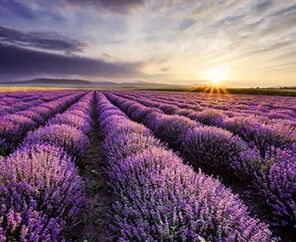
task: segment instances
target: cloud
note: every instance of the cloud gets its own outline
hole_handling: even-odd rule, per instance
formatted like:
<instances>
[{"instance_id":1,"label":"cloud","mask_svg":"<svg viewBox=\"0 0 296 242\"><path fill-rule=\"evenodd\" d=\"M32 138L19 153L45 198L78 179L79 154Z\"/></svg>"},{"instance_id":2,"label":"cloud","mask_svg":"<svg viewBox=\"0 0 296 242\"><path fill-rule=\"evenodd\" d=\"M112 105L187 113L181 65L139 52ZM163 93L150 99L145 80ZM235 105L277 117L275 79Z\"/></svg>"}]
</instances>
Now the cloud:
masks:
<instances>
[{"instance_id":1,"label":"cloud","mask_svg":"<svg viewBox=\"0 0 296 242\"><path fill-rule=\"evenodd\" d=\"M255 10L259 12L267 10L267 9L273 5L273 1L271 0L260 0L262 1L258 1L258 2L255 6Z\"/></svg>"},{"instance_id":2,"label":"cloud","mask_svg":"<svg viewBox=\"0 0 296 242\"><path fill-rule=\"evenodd\" d=\"M296 62L294 61L290 62L289 62L281 64L271 65L262 67L258 67L253 69L254 71L258 70L263 71L267 71L271 72L281 70L288 70L290 69L295 72L296 70L295 71L295 66Z\"/></svg>"},{"instance_id":3,"label":"cloud","mask_svg":"<svg viewBox=\"0 0 296 242\"><path fill-rule=\"evenodd\" d=\"M24 32L20 31L10 28L0 26L0 43L5 44L12 44L21 47L30 47L42 49L51 50L64 51L68 53L77 52L81 52L84 47L86 47L86 44L76 40L71 39L67 37L54 32Z\"/></svg>"},{"instance_id":4,"label":"cloud","mask_svg":"<svg viewBox=\"0 0 296 242\"><path fill-rule=\"evenodd\" d=\"M162 68L159 70L162 72L166 72L170 71L170 68L166 67Z\"/></svg>"},{"instance_id":5,"label":"cloud","mask_svg":"<svg viewBox=\"0 0 296 242\"><path fill-rule=\"evenodd\" d=\"M205 17L206 15L210 15L215 16L215 14L219 14L218 15L221 13L226 12L230 9L231 9L235 6L240 3L240 1L232 0L225 0L221 1L213 0L209 0L193 1L193 0L189 2L192 3L199 3L194 7L193 8L192 15L196 17Z\"/></svg>"},{"instance_id":6,"label":"cloud","mask_svg":"<svg viewBox=\"0 0 296 242\"><path fill-rule=\"evenodd\" d=\"M83 0L85 1L77 0L62 0L63 5L67 5L79 7L94 7L99 10L103 10L106 9L112 12L123 13L127 13L139 7L140 6L144 5L145 0Z\"/></svg>"},{"instance_id":7,"label":"cloud","mask_svg":"<svg viewBox=\"0 0 296 242\"><path fill-rule=\"evenodd\" d=\"M93 77L95 76L110 77L130 77L141 74L138 71L140 63L107 62L103 60L76 56L73 56L49 53L33 50L12 46L0 45L0 78L11 74L15 76L22 76L45 75L49 74L58 75L77 75Z\"/></svg>"},{"instance_id":8,"label":"cloud","mask_svg":"<svg viewBox=\"0 0 296 242\"><path fill-rule=\"evenodd\" d=\"M14 14L22 17L23 18L28 19L30 20L35 19L35 15L32 9L25 4L19 1L11 0L3 0L1 1L0 2L0 14L7 13L5 14L13 12Z\"/></svg>"},{"instance_id":9,"label":"cloud","mask_svg":"<svg viewBox=\"0 0 296 242\"><path fill-rule=\"evenodd\" d=\"M247 14L238 14L240 15L236 15L226 16L226 17L222 19L217 22L215 27L218 28L224 27L227 26L233 26L237 24L240 24L243 19L246 15Z\"/></svg>"},{"instance_id":10,"label":"cloud","mask_svg":"<svg viewBox=\"0 0 296 242\"><path fill-rule=\"evenodd\" d=\"M191 26L195 24L195 20L190 18L186 18L188 19L184 19L180 24L178 27L178 29L182 31L187 29L191 27Z\"/></svg>"},{"instance_id":11,"label":"cloud","mask_svg":"<svg viewBox=\"0 0 296 242\"><path fill-rule=\"evenodd\" d=\"M291 6L290 6L286 8L281 9L278 11L277 11L270 16L279 16L287 14L295 14L296 12L296 4Z\"/></svg>"}]
</instances>

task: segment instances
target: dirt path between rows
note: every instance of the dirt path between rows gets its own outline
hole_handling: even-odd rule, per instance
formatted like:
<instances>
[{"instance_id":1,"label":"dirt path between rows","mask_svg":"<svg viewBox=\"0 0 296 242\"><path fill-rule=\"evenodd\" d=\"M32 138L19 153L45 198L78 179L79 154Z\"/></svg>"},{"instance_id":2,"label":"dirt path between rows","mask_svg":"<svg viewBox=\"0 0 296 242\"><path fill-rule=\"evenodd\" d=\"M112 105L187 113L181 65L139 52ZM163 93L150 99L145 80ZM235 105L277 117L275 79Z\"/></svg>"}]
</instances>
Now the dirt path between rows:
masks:
<instances>
[{"instance_id":1,"label":"dirt path between rows","mask_svg":"<svg viewBox=\"0 0 296 242\"><path fill-rule=\"evenodd\" d=\"M104 176L104 168L105 164L102 158L100 150L101 142L99 127L97 122L96 101L95 99L92 115L93 123L93 130L88 136L90 140L90 146L79 163L80 174L82 177L85 185L86 201L85 211L81 219L81 224L75 233L74 241L92 242L101 241L99 242L107 241L107 239L110 235L109 226L109 218L107 212L110 211L111 201L110 195L106 190L106 184Z\"/></svg>"}]
</instances>

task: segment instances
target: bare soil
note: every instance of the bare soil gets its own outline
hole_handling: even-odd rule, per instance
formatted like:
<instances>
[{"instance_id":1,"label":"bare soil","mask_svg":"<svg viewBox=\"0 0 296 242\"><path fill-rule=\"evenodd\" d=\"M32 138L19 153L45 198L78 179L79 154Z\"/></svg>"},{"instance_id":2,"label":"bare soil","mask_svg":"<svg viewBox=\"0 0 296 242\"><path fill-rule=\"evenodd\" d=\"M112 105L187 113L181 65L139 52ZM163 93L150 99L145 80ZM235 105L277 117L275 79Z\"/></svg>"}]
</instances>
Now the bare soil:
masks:
<instances>
[{"instance_id":1,"label":"bare soil","mask_svg":"<svg viewBox=\"0 0 296 242\"><path fill-rule=\"evenodd\" d=\"M79 166L80 174L84 182L85 187L86 199L85 208L82 215L81 222L74 234L74 241L92 242L101 241L99 242L107 241L110 235L109 224L110 217L108 213L110 211L111 201L110 195L106 189L106 184L104 174L104 170L105 164L100 153L101 140L100 133L97 121L96 105L94 104L92 116L93 118L93 131L88 135L90 140L90 145L84 156L82 158L78 165Z\"/></svg>"}]
</instances>

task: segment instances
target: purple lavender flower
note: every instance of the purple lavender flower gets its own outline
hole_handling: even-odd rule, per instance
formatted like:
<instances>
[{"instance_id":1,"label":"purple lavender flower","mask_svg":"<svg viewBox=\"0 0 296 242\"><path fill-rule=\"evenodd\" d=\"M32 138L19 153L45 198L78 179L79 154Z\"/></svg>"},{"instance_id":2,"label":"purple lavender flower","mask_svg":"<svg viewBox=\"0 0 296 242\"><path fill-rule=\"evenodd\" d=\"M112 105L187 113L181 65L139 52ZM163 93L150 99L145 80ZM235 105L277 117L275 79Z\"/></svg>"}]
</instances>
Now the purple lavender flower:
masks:
<instances>
[{"instance_id":1,"label":"purple lavender flower","mask_svg":"<svg viewBox=\"0 0 296 242\"><path fill-rule=\"evenodd\" d=\"M296 159L296 146L294 146L294 151L290 150L278 150L272 155L267 155L261 162L263 167L256 174L256 176L253 182L257 192L257 196L262 197L266 203L271 209L272 214L271 218L275 226L280 226L292 231L296 229Z\"/></svg>"},{"instance_id":2,"label":"purple lavender flower","mask_svg":"<svg viewBox=\"0 0 296 242\"><path fill-rule=\"evenodd\" d=\"M157 113L161 114L163 113L160 109L156 108L150 108L142 106L143 107L136 109L132 114L131 112L130 117L134 120L138 122L144 122L145 118L146 120L147 115L153 113Z\"/></svg>"},{"instance_id":3,"label":"purple lavender flower","mask_svg":"<svg viewBox=\"0 0 296 242\"><path fill-rule=\"evenodd\" d=\"M80 157L85 151L89 143L88 137L80 130L77 129L68 125L63 124L59 125L57 124L52 125L40 128L35 131L28 133L21 146L25 146L40 143L52 144L58 147L62 147L67 153L75 157Z\"/></svg>"},{"instance_id":4,"label":"purple lavender flower","mask_svg":"<svg viewBox=\"0 0 296 242\"><path fill-rule=\"evenodd\" d=\"M182 151L187 160L193 164L198 167L202 167L206 171L217 174L225 172L226 175L229 171L230 165L229 167L230 160L239 155L241 151L245 150L247 147L246 143L238 137L233 135L229 132L225 130L214 127L198 127L188 132L183 141L182 147L183 147Z\"/></svg>"},{"instance_id":5,"label":"purple lavender flower","mask_svg":"<svg viewBox=\"0 0 296 242\"><path fill-rule=\"evenodd\" d=\"M274 125L269 125L263 124L254 119L242 117L235 118L231 118L225 122L225 128L238 135L245 140L251 145L255 146L259 149L262 156L269 152L273 146L283 148L287 145L292 144L290 143L296 142L296 131L292 127L286 126L280 124Z\"/></svg>"},{"instance_id":6,"label":"purple lavender flower","mask_svg":"<svg viewBox=\"0 0 296 242\"><path fill-rule=\"evenodd\" d=\"M228 117L222 112L217 110L211 109L207 109L205 110L200 112L196 112L191 115L190 114L190 118L199 122L206 125L211 125L219 127L222 127L224 122L224 120Z\"/></svg>"},{"instance_id":7,"label":"purple lavender flower","mask_svg":"<svg viewBox=\"0 0 296 242\"><path fill-rule=\"evenodd\" d=\"M90 121L84 118L74 114L70 113L62 113L64 114L59 114L57 115L48 122L48 125L59 124L65 124L76 128L81 130L83 133L87 134L91 129L92 128L91 123Z\"/></svg>"},{"instance_id":8,"label":"purple lavender flower","mask_svg":"<svg viewBox=\"0 0 296 242\"><path fill-rule=\"evenodd\" d=\"M0 162L0 198L1 202L0 215L0 235L8 240L27 241L36 241L36 239L58 241L62 240L62 232L71 227L75 222L83 204L83 196L81 184L82 183L74 164L70 157L61 149L50 145L38 144L29 147L24 147L12 154L5 160Z\"/></svg>"},{"instance_id":9,"label":"purple lavender flower","mask_svg":"<svg viewBox=\"0 0 296 242\"><path fill-rule=\"evenodd\" d=\"M154 137L131 131L132 132L117 135L117 132L107 136L102 146L102 152L104 156L108 159L108 162L116 162L131 155L133 155L143 151L145 149L149 149L156 146L160 147L164 147L159 140L155 139Z\"/></svg>"},{"instance_id":10,"label":"purple lavender flower","mask_svg":"<svg viewBox=\"0 0 296 242\"><path fill-rule=\"evenodd\" d=\"M61 232L61 225L64 226L64 221L58 218L56 219L49 219L47 215L41 211L36 207L37 203L31 196L32 192L30 187L26 184L12 182L6 186L0 185L0 201L2 205L0 212L0 241L36 241L40 240L45 241L59 241L63 239Z\"/></svg>"},{"instance_id":11,"label":"purple lavender flower","mask_svg":"<svg viewBox=\"0 0 296 242\"><path fill-rule=\"evenodd\" d=\"M188 118L177 115L163 115L161 120L155 129L155 132L156 136L165 141L169 143L172 148L177 149L180 147L188 131L199 125L196 122L189 119Z\"/></svg>"},{"instance_id":12,"label":"purple lavender flower","mask_svg":"<svg viewBox=\"0 0 296 242\"><path fill-rule=\"evenodd\" d=\"M149 136L150 132L145 126L135 123L131 121L125 116L114 114L102 120L101 121L100 123L102 135L105 136L110 135L110 133L117 133L115 134L123 133L127 133L133 131L133 132L144 133Z\"/></svg>"}]
</instances>

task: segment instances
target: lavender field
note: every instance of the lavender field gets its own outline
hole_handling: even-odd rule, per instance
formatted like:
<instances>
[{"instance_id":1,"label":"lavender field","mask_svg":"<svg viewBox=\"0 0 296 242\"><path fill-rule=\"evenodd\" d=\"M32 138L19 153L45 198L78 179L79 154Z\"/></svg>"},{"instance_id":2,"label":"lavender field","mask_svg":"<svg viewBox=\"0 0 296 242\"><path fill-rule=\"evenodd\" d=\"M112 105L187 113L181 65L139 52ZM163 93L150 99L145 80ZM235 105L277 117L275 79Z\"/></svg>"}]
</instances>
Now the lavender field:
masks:
<instances>
[{"instance_id":1,"label":"lavender field","mask_svg":"<svg viewBox=\"0 0 296 242\"><path fill-rule=\"evenodd\" d=\"M0 94L0 241L228 241L295 241L296 234L296 97L241 95L211 95L204 93L162 92L152 91L94 91L54 90L42 91L5 92Z\"/></svg>"}]
</instances>

